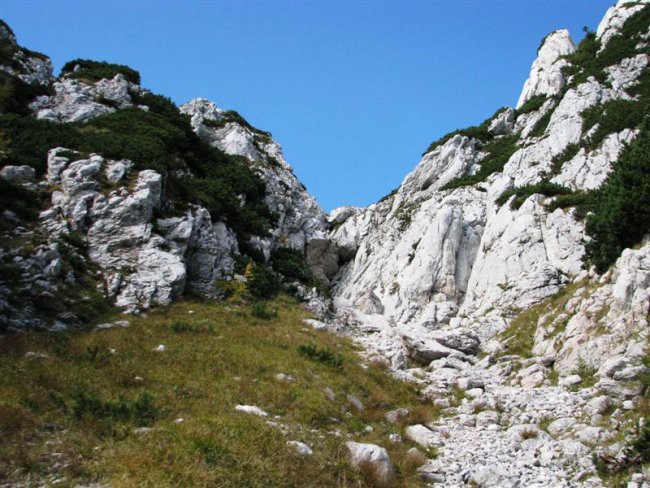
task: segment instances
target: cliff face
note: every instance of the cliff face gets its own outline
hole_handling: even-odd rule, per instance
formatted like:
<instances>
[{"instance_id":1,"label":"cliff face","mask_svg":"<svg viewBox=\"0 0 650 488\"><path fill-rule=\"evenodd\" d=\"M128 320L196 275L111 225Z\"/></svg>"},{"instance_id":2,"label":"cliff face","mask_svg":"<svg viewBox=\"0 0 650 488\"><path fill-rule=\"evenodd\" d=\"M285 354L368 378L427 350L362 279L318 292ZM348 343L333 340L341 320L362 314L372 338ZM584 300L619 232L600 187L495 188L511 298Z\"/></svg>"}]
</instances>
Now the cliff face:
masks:
<instances>
[{"instance_id":1,"label":"cliff face","mask_svg":"<svg viewBox=\"0 0 650 488\"><path fill-rule=\"evenodd\" d=\"M21 214L18 202L5 202L3 263L1 327L10 329L43 328L61 329L85 322L89 315L77 310L82 302L92 302L91 308L104 309L113 304L127 312L140 312L154 305L165 305L188 290L209 297L223 296L223 282L244 278L241 262L245 254L268 264L274 250L289 249L302 256L326 242L326 216L284 160L281 148L268 133L255 129L235 112L223 110L205 99L195 99L180 108L139 86L139 74L127 67L79 60L67 64L59 77L53 77L50 59L19 46L9 27L2 24L2 41L11 55L0 68L13 91L3 110L9 138L2 175L3 184L28 208ZM295 282L300 297L312 301L316 309L325 309L325 301L309 288ZM46 133L52 133L53 146L43 153L32 145L15 142L19 139L51 140ZM26 157L37 161L36 167L15 163ZM312 261L316 272L323 260L318 257ZM209 161L197 161L194 153Z\"/></svg>"},{"instance_id":2,"label":"cliff face","mask_svg":"<svg viewBox=\"0 0 650 488\"><path fill-rule=\"evenodd\" d=\"M339 308L349 308L363 320L379 323L387 331L427 331L441 329L457 329L472 332L487 341L506 326L515 311L528 308L576 281L600 279L593 270L585 270L585 217L575 205L552 205L559 193L584 194L603 185L624 147L632 142L642 129L635 121L608 133L607 120L590 125L583 115L595 107L610 107L618 100L636 100L628 89L646 84L648 58L645 45L605 67L599 79L591 75L583 80L568 69L579 63L575 45L565 29L546 36L519 99L517 109L504 108L472 133L466 130L447 137L432 146L394 194L367 208L337 208L330 216L333 240L337 243L342 266L336 278L334 288ZM601 50L620 33L624 20L643 9L642 4L621 2L606 15L594 37ZM641 258L649 252L646 244L631 253ZM592 136L601 126L606 133Z\"/></svg>"},{"instance_id":3,"label":"cliff face","mask_svg":"<svg viewBox=\"0 0 650 488\"><path fill-rule=\"evenodd\" d=\"M219 298L229 286L252 279L247 265L269 266L333 329L353 336L376 358L388 361L399 377L418 383L449 415L422 434L440 449L440 457L423 467L423 475L448 487L470 482L482 486L598 486L591 454L605 455L623 464L630 456L622 440L606 431L638 428L629 412L637 408L646 371L650 308L649 169L650 137L648 75L650 26L648 2L621 1L608 10L597 30L576 46L565 29L545 37L515 108L503 108L481 124L449 134L432 144L395 192L367 208L342 207L326 215L297 179L270 134L253 127L237 114L198 97L179 108L139 86L139 74L126 67L78 60L68 64L58 78L52 76L49 59L18 46L10 28L0 24L0 39L11 55L0 62L0 72L14 92L3 104L0 127L10 143L1 142L3 195L0 301L0 328L65 328L89 321L110 304L137 313L190 292ZM334 306L313 285L330 286ZM466 446L479 438L481 448L470 452ZM280 266L280 255L289 256L290 266Z\"/></svg>"},{"instance_id":4,"label":"cliff face","mask_svg":"<svg viewBox=\"0 0 650 488\"><path fill-rule=\"evenodd\" d=\"M337 245L341 265L333 285L339 328L353 335L379 358L387 358L402 377L421 383L435 397L458 387L471 396L458 405L440 402L451 417L433 428L451 435L440 441L442 455L425 468L432 478L454 485L471 480L481 486L567 486L591 468L590 454L608 445L608 455L624 459L624 449L602 430L605 425L618 431L624 423L620 409L612 419L617 428L599 423L598 401L615 409L641 392L638 381L645 370L650 302L650 249L648 220L640 222L636 246L610 258L611 267L592 267L602 235L595 234L597 214L607 208L593 203L606 195L630 159L648 169L647 101L648 51L648 4L622 1L608 11L597 30L577 47L564 29L545 37L515 109L505 108L479 126L459 131L434 143L396 191L368 208L342 207L330 213L331 236ZM546 420L566 418L568 423L559 430L540 432L534 447L513 448L516 426L530 423L535 430ZM629 199L639 201L634 214L648 204L644 189ZM467 452L468 443L481 446L478 452ZM571 462L571 449L582 452ZM541 458L541 467L526 463Z\"/></svg>"}]
</instances>

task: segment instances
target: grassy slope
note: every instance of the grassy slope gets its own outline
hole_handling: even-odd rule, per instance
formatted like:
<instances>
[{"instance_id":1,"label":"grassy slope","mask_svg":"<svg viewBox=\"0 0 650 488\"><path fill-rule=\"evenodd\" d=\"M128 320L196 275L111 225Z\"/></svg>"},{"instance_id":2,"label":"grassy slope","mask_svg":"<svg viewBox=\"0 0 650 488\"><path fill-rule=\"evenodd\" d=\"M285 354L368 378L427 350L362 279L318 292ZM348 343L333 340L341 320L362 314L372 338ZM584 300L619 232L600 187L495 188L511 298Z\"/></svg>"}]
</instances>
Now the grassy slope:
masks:
<instances>
[{"instance_id":1,"label":"grassy slope","mask_svg":"<svg viewBox=\"0 0 650 488\"><path fill-rule=\"evenodd\" d=\"M433 419L435 407L421 401L412 387L392 378L379 364L363 368L354 346L346 339L306 327L301 319L308 315L291 299L281 296L270 305L279 308L279 318L266 321L251 316L248 304L183 301L143 317L129 317L131 327L91 332L63 333L25 333L0 339L0 482L9 479L49 479L55 475L67 478L61 486L74 486L74 481L100 480L115 486L217 486L221 487L320 486L372 486L348 466L345 440L377 443L388 448L400 474L395 486L420 486L414 470L404 454L411 444L389 444L387 437L402 428L385 422L383 413L398 406L416 406L411 422ZM298 354L299 345L312 344L341 353L345 361L340 369ZM235 404L259 405L286 427L286 431L266 424L266 419L235 412ZM311 446L315 455L301 459L285 441L300 440ZM347 394L358 396L367 408L362 412L347 411ZM288 373L297 379L292 384L275 380L276 373ZM26 351L44 352L48 358L24 358ZM323 391L326 386L334 390L337 400L329 401ZM153 409L142 401L145 392L153 397ZM138 434L132 431L145 424L154 430ZM168 350L159 354L151 349L162 343ZM375 429L371 434L361 432L369 424ZM327 434L339 430L343 436Z\"/></svg>"}]
</instances>

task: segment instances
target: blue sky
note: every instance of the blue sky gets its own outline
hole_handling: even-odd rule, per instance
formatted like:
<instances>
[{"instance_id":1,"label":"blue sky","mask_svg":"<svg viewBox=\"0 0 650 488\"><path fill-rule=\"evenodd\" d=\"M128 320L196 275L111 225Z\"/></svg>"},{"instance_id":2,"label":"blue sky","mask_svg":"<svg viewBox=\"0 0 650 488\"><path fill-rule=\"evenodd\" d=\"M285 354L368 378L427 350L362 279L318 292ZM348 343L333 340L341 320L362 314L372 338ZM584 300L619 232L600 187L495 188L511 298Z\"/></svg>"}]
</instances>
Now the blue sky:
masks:
<instances>
[{"instance_id":1,"label":"blue sky","mask_svg":"<svg viewBox=\"0 0 650 488\"><path fill-rule=\"evenodd\" d=\"M576 42L583 37L582 26L594 29L613 0L609 0L306 1L206 1L0 0L0 16L13 27L20 44L51 56L57 72L65 62L75 57L125 63L141 72L144 87L171 97L179 105L197 96L209 98L223 108L238 110L251 124L273 133L297 175L326 210L342 205L369 205L399 185L431 141L454 129L479 123L501 106L515 104L542 37L556 28L568 28Z\"/></svg>"}]
</instances>

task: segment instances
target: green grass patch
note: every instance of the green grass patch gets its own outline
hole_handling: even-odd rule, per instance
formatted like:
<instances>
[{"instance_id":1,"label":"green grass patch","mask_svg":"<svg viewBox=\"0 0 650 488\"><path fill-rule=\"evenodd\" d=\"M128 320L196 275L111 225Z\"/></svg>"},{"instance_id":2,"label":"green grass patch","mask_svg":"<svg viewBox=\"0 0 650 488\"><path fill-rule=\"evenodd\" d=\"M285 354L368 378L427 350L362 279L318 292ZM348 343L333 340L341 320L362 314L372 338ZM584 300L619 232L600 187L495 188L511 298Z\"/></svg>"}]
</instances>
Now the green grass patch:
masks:
<instances>
[{"instance_id":1,"label":"green grass patch","mask_svg":"<svg viewBox=\"0 0 650 488\"><path fill-rule=\"evenodd\" d=\"M516 355L526 358L532 357L532 350L534 343L534 338L540 317L545 314L549 314L547 322L552 321L554 317L562 312L567 302L578 288L584 285L583 281L569 284L552 296L544 300L538 304L525 310L520 311L513 319L505 330L501 332L500 337L506 346L500 355Z\"/></svg>"},{"instance_id":2,"label":"green grass patch","mask_svg":"<svg viewBox=\"0 0 650 488\"><path fill-rule=\"evenodd\" d=\"M405 456L410 444L387 443L387 435L402 428L385 422L385 413L399 407L411 407L421 417L433 420L438 412L429 400L421 400L414 386L394 379L385 369L372 363L362 368L356 347L347 339L303 326L307 313L292 299L282 295L268 305L278 309L278 320L268 321L250 315L246 303L181 301L169 307L148 312L148 316L128 316L131 326L91 332L7 334L0 343L0 462L5 482L45 480L54 475L65 477L69 486L93 481L122 487L171 486L268 487L273 486L373 486L349 466L345 441L371 442L387 447L399 473L394 487L425 486ZM318 351L336 351L347 359L337 367L299 352L300 345L310 344ZM267 411L283 429L268 424L265 419L235 411L237 404L255 405ZM286 441L301 440L313 448L314 455L300 458ZM364 411L342 414L347 407L347 395L354 395L364 403ZM279 373L291 374L296 380L284 383L274 377ZM26 351L44 352L47 358L24 358ZM332 401L324 391L327 386L336 394ZM160 343L166 345L166 352L152 351ZM136 429L145 425L152 430L138 434ZM365 425L373 426L373 432L362 432ZM98 359L111 349L107 361ZM54 459L50 454L54 448L60 454Z\"/></svg>"},{"instance_id":3,"label":"green grass patch","mask_svg":"<svg viewBox=\"0 0 650 488\"><path fill-rule=\"evenodd\" d=\"M314 344L309 344L307 345L299 345L298 350L299 354L312 360L320 362L339 368L344 364L344 356L340 353L336 353L328 348L319 348Z\"/></svg>"},{"instance_id":4,"label":"green grass patch","mask_svg":"<svg viewBox=\"0 0 650 488\"><path fill-rule=\"evenodd\" d=\"M251 314L252 316L266 320L270 320L274 319L278 317L278 308L269 307L266 303L262 302L256 302L251 305Z\"/></svg>"}]
</instances>

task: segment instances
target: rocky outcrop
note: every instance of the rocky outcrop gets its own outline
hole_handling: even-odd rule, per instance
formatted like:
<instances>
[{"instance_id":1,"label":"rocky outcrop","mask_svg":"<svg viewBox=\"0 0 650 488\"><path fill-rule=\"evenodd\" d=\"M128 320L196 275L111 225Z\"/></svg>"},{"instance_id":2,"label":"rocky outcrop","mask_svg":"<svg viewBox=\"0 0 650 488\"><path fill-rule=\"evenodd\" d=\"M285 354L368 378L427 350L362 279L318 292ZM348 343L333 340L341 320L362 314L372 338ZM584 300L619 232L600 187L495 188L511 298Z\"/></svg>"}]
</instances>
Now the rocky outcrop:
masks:
<instances>
[{"instance_id":1,"label":"rocky outcrop","mask_svg":"<svg viewBox=\"0 0 650 488\"><path fill-rule=\"evenodd\" d=\"M106 160L98 155L77 159L74 152L60 147L49 151L45 185L54 184L60 188L52 193L52 206L41 212L39 227L29 233L45 231L51 244L20 264L23 271L37 267L34 276L58 278L61 258L57 251L59 240L81 239L89 262L96 266L106 295L119 307L128 312L139 312L155 305L168 304L188 288L208 296L219 296L215 283L232 275L238 249L235 234L223 222L213 222L208 210L193 206L183 216L158 218L162 195L162 177L153 170L134 172L130 161ZM17 320L6 324L12 327L48 327L46 323L21 322ZM66 323L66 317L59 317L57 321L62 328ZM67 325L73 325L71 317L67 317Z\"/></svg>"},{"instance_id":2,"label":"rocky outcrop","mask_svg":"<svg viewBox=\"0 0 650 488\"><path fill-rule=\"evenodd\" d=\"M138 89L137 85L128 82L121 73L110 79L104 79L92 84L70 78L65 78L53 83L54 94L41 96L29 105L36 118L58 122L84 122L101 115L114 112L119 109L133 106L129 90Z\"/></svg>"},{"instance_id":3,"label":"rocky outcrop","mask_svg":"<svg viewBox=\"0 0 650 488\"><path fill-rule=\"evenodd\" d=\"M526 102L535 96L540 95L553 96L559 94L563 87L565 81L562 72L562 67L569 63L562 57L574 52L576 47L566 29L560 29L548 35L544 40L538 51L538 55L532 66L529 78L525 83L516 107L519 108Z\"/></svg>"},{"instance_id":4,"label":"rocky outcrop","mask_svg":"<svg viewBox=\"0 0 650 488\"><path fill-rule=\"evenodd\" d=\"M267 188L266 202L271 210L277 214L278 222L272 233L272 237L267 239L256 239L253 243L268 255L272 249L285 246L304 251L308 242L314 239L326 239L326 216L315 200L295 176L291 167L286 163L280 146L270 138L270 134L253 128L234 112L225 111L206 99L197 98L180 107L181 112L190 116L193 128L198 135L212 145L231 155L238 155L247 158L253 168L263 179ZM316 272L324 278L332 271L325 273L315 268ZM318 266L330 269L329 264L319 262Z\"/></svg>"},{"instance_id":5,"label":"rocky outcrop","mask_svg":"<svg viewBox=\"0 0 650 488\"><path fill-rule=\"evenodd\" d=\"M644 8L644 4L648 1L626 0L619 0L616 5L609 8L598 26L596 33L601 42L602 47L606 46L610 39L619 33L621 28L627 19L635 13Z\"/></svg>"},{"instance_id":6,"label":"rocky outcrop","mask_svg":"<svg viewBox=\"0 0 650 488\"><path fill-rule=\"evenodd\" d=\"M52 66L50 59L42 54L34 52L18 46L16 38L12 30L7 24L0 20L0 42L4 43L3 52L3 56L7 56L8 60L0 61L0 71L16 76L26 84L46 85L53 81Z\"/></svg>"}]
</instances>

